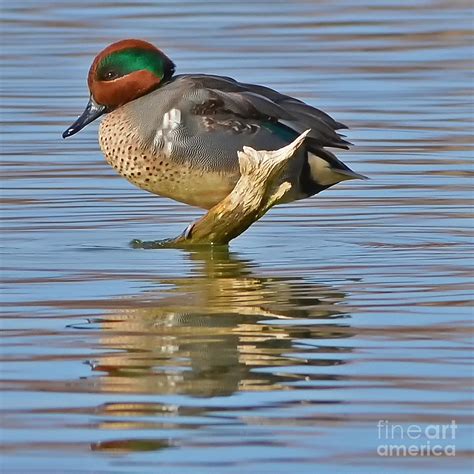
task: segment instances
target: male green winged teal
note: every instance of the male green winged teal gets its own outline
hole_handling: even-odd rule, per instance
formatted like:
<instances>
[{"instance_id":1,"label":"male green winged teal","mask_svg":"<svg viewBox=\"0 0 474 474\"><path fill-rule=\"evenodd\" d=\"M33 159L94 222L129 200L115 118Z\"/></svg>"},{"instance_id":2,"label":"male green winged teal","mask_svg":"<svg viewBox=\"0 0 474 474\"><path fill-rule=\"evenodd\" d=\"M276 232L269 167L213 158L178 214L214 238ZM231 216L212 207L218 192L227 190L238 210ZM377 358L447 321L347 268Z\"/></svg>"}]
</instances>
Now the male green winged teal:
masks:
<instances>
[{"instance_id":1,"label":"male green winged teal","mask_svg":"<svg viewBox=\"0 0 474 474\"><path fill-rule=\"evenodd\" d=\"M296 99L263 86L242 83L228 77L199 74L174 75L175 64L161 51L151 44L141 40L128 39L110 45L97 55L89 71L88 84L91 93L89 102L84 112L63 134L64 138L69 137L103 114L107 114L100 125L99 139L101 148L109 164L133 184L148 191L192 205L209 209L230 193L239 177L238 151L247 146L260 150L275 150L287 145L306 129L312 129L293 162L287 176L292 185L292 194L284 199L287 202L311 196L343 180L365 177L354 172L324 147L348 148L349 144L335 131L346 127L323 112Z\"/></svg>"}]
</instances>

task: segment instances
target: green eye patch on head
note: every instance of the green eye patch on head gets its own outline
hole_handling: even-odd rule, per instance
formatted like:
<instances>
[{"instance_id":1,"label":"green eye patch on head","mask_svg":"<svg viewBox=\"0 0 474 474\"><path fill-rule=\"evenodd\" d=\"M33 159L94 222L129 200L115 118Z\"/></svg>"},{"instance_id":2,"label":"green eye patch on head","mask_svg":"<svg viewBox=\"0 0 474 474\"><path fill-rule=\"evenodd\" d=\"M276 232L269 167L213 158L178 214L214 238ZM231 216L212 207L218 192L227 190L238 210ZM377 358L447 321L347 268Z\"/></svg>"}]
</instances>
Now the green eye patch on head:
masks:
<instances>
[{"instance_id":1,"label":"green eye patch on head","mask_svg":"<svg viewBox=\"0 0 474 474\"><path fill-rule=\"evenodd\" d=\"M129 48L114 52L103 58L97 69L96 77L102 81L112 80L129 74L136 71L147 70L161 79L171 77L174 71L174 64L161 51L138 48Z\"/></svg>"}]
</instances>

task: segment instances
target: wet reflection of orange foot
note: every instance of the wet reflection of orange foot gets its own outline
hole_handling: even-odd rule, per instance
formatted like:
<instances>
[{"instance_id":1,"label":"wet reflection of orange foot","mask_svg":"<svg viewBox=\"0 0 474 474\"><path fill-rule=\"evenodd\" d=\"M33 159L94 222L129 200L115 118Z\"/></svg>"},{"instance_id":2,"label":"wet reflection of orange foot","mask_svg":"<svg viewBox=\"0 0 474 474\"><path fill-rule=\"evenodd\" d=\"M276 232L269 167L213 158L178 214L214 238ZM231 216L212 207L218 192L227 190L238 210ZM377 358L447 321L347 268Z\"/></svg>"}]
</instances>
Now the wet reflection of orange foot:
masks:
<instances>
[{"instance_id":1,"label":"wet reflection of orange foot","mask_svg":"<svg viewBox=\"0 0 474 474\"><path fill-rule=\"evenodd\" d=\"M106 315L101 324L101 343L109 354L98 359L93 370L98 373L100 389L104 391L159 394L179 393L205 397L229 395L239 390L270 390L291 388L291 382L307 379L307 375L299 375L290 370L285 372L284 366L307 365L336 365L342 362L336 358L326 359L303 360L296 355L305 339L336 339L352 335L347 329L347 315L342 313L339 304L345 295L333 287L312 283L300 278L261 276L255 275L252 263L238 258L224 249L215 252L207 251L187 254L197 263L196 276L160 281L160 291L149 290L131 301L127 300L127 306ZM332 350L325 345L325 352Z\"/></svg>"}]
</instances>

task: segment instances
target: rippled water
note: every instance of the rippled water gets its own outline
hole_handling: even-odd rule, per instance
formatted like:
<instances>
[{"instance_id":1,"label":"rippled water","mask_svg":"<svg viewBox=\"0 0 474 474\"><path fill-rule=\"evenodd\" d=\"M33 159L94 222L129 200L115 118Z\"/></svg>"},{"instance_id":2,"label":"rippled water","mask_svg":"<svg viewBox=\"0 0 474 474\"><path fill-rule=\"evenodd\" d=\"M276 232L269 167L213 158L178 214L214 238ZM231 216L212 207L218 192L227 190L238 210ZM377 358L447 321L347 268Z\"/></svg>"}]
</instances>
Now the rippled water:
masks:
<instances>
[{"instance_id":1,"label":"rippled water","mask_svg":"<svg viewBox=\"0 0 474 474\"><path fill-rule=\"evenodd\" d=\"M472 8L469 1L253 1L79 2L22 0L3 4L2 137L3 164L2 257L3 276L2 421L2 472L186 473L367 472L374 471L455 472L472 469L472 305L472 155L473 81ZM138 191L107 167L98 148L95 124L66 142L59 136L87 102L86 73L93 56L108 43L126 37L140 37L158 44L174 59L180 72L219 73L277 88L320 107L351 127L348 137L357 146L339 156L371 181L342 184L314 198L275 209L232 244L228 252L140 251L127 246L132 238L155 239L178 235L201 211ZM378 421L423 427L456 421L455 456L379 457Z\"/></svg>"}]
</instances>

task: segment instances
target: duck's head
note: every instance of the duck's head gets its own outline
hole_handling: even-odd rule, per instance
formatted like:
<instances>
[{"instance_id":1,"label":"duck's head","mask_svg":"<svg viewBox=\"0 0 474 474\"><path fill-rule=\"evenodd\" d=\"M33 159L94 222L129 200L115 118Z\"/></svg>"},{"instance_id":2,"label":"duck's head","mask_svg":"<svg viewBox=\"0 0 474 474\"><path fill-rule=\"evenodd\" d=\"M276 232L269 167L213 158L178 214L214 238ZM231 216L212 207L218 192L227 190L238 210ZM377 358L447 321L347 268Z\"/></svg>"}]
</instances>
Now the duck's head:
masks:
<instances>
[{"instance_id":1,"label":"duck's head","mask_svg":"<svg viewBox=\"0 0 474 474\"><path fill-rule=\"evenodd\" d=\"M97 55L92 64L88 76L88 84L90 92L90 99L83 113L63 134L63 139L73 135L100 116L117 108L152 91L171 78L175 69L173 62L161 51L152 44L142 40L128 39L111 44Z\"/></svg>"}]
</instances>

